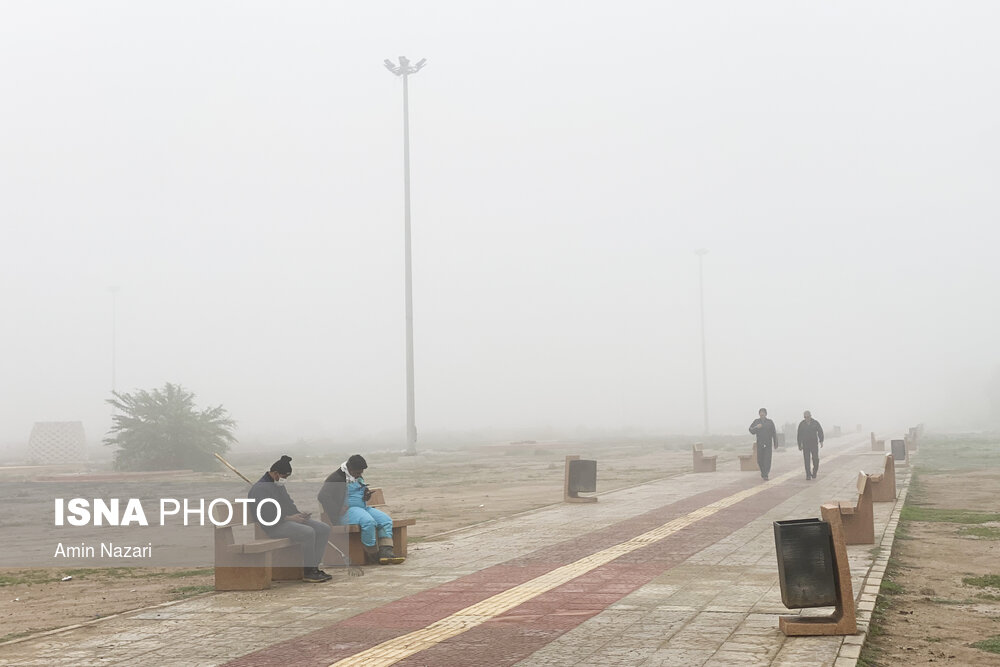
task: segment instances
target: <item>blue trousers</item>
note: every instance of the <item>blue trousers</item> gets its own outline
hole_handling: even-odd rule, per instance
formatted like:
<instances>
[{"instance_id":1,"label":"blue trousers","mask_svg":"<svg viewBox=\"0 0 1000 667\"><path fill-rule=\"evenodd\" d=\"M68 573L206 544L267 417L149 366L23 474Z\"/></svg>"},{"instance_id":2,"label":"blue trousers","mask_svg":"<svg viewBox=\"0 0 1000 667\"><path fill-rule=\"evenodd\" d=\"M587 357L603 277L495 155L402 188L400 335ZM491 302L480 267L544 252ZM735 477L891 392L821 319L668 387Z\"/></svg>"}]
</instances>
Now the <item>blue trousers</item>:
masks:
<instances>
[{"instance_id":1,"label":"blue trousers","mask_svg":"<svg viewBox=\"0 0 1000 667\"><path fill-rule=\"evenodd\" d=\"M392 520L387 514L377 509L369 507L352 507L348 508L347 513L341 516L340 524L359 524L362 544L369 547L376 546L376 537L392 539Z\"/></svg>"}]
</instances>

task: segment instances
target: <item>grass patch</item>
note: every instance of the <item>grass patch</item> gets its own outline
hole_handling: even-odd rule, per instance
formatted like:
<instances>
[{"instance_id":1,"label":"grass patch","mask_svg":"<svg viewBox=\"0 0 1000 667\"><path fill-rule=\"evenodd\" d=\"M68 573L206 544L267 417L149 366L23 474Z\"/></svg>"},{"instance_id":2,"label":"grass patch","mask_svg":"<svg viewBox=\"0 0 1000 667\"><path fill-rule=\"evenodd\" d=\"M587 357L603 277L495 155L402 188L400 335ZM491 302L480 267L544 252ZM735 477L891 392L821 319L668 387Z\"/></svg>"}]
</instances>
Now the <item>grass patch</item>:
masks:
<instances>
[{"instance_id":1,"label":"grass patch","mask_svg":"<svg viewBox=\"0 0 1000 667\"><path fill-rule=\"evenodd\" d=\"M899 584L893 581L884 578L879 589L880 594L895 595L905 592L904 588Z\"/></svg>"},{"instance_id":2,"label":"grass patch","mask_svg":"<svg viewBox=\"0 0 1000 667\"><path fill-rule=\"evenodd\" d=\"M0 587L22 584L32 585L59 582L64 576L70 576L76 579L142 579L165 578L181 578L195 576L209 575L213 573L213 568L206 568L182 570L174 570L162 572L150 571L144 568L124 567L111 567L107 568L74 568L58 571L55 575L45 571L31 570L16 571L0 574Z\"/></svg>"},{"instance_id":3,"label":"grass patch","mask_svg":"<svg viewBox=\"0 0 1000 667\"><path fill-rule=\"evenodd\" d=\"M1000 636L994 636L994 637L970 644L970 646L988 652L1000 654Z\"/></svg>"},{"instance_id":4,"label":"grass patch","mask_svg":"<svg viewBox=\"0 0 1000 667\"><path fill-rule=\"evenodd\" d=\"M901 511L900 520L909 521L944 522L966 524L981 524L991 522L1000 522L1000 513L988 513L957 509L948 509L913 506L906 504Z\"/></svg>"},{"instance_id":5,"label":"grass patch","mask_svg":"<svg viewBox=\"0 0 1000 667\"><path fill-rule=\"evenodd\" d=\"M1000 589L1000 575L990 574L977 577L965 577L962 579L962 583L971 586L983 588L995 588Z\"/></svg>"},{"instance_id":6,"label":"grass patch","mask_svg":"<svg viewBox=\"0 0 1000 667\"><path fill-rule=\"evenodd\" d=\"M992 433L990 434L966 434L926 436L919 441L919 457L916 465L927 474L943 473L958 470L981 470L985 468L993 468L1000 464L1000 460L995 455L1000 439L1000 434Z\"/></svg>"},{"instance_id":7,"label":"grass patch","mask_svg":"<svg viewBox=\"0 0 1000 667\"><path fill-rule=\"evenodd\" d=\"M997 595L989 593L978 593L974 596L978 599L981 599L991 601L1000 601L1000 595Z\"/></svg>"},{"instance_id":8,"label":"grass patch","mask_svg":"<svg viewBox=\"0 0 1000 667\"><path fill-rule=\"evenodd\" d=\"M185 598L213 591L215 587L212 585L193 585L189 586L183 586L171 589L170 593L174 594L178 598Z\"/></svg>"},{"instance_id":9,"label":"grass patch","mask_svg":"<svg viewBox=\"0 0 1000 667\"><path fill-rule=\"evenodd\" d=\"M56 578L42 572L23 571L6 574L0 574L0 587L22 584L39 584L57 581L62 577Z\"/></svg>"},{"instance_id":10,"label":"grass patch","mask_svg":"<svg viewBox=\"0 0 1000 667\"><path fill-rule=\"evenodd\" d=\"M135 571L139 568L129 567L111 567L109 568L76 568L63 571L63 575L81 579L90 577L111 578L135 578Z\"/></svg>"},{"instance_id":11,"label":"grass patch","mask_svg":"<svg viewBox=\"0 0 1000 667\"><path fill-rule=\"evenodd\" d=\"M983 539L994 540L1000 540L1000 528L992 526L973 525L964 527L959 530L959 534Z\"/></svg>"},{"instance_id":12,"label":"grass patch","mask_svg":"<svg viewBox=\"0 0 1000 667\"><path fill-rule=\"evenodd\" d=\"M195 576L209 575L214 573L214 568L201 568L199 569L182 570L163 572L150 572L134 575L135 578L181 578Z\"/></svg>"}]
</instances>

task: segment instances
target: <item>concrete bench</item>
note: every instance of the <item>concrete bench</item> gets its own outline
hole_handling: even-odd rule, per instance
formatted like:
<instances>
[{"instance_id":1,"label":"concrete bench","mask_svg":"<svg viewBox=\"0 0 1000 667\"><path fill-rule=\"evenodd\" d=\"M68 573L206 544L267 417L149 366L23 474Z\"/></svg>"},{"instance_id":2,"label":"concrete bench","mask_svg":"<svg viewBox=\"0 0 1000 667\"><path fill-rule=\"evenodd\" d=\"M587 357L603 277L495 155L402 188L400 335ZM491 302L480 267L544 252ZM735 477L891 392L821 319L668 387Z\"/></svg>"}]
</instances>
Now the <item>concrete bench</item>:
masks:
<instances>
[{"instance_id":1,"label":"concrete bench","mask_svg":"<svg viewBox=\"0 0 1000 667\"><path fill-rule=\"evenodd\" d=\"M255 526L255 535L253 540L237 541L233 528L242 524L232 522L214 528L215 591L263 590L270 588L272 580L302 579L302 549L289 538L269 538L260 531L260 526ZM224 517L216 515L219 522Z\"/></svg>"},{"instance_id":2,"label":"concrete bench","mask_svg":"<svg viewBox=\"0 0 1000 667\"><path fill-rule=\"evenodd\" d=\"M876 439L874 432L871 432L871 451L885 451L885 440L880 440Z\"/></svg>"},{"instance_id":3,"label":"concrete bench","mask_svg":"<svg viewBox=\"0 0 1000 667\"><path fill-rule=\"evenodd\" d=\"M874 525L872 491L868 476L863 471L859 473L857 482L858 498L853 502L843 501L825 504L820 508L829 511L837 510L840 515L846 544L874 544Z\"/></svg>"},{"instance_id":4,"label":"concrete bench","mask_svg":"<svg viewBox=\"0 0 1000 667\"><path fill-rule=\"evenodd\" d=\"M884 471L880 474L872 474L868 475L869 481L872 491L872 497L874 502L890 502L895 501L897 496L896 487L894 459L891 453L887 453L885 457Z\"/></svg>"},{"instance_id":5,"label":"concrete bench","mask_svg":"<svg viewBox=\"0 0 1000 667\"><path fill-rule=\"evenodd\" d=\"M757 448L755 443L751 443L750 447L751 449L751 453L746 455L739 455L739 471L759 471L759 466L757 456Z\"/></svg>"},{"instance_id":6,"label":"concrete bench","mask_svg":"<svg viewBox=\"0 0 1000 667\"><path fill-rule=\"evenodd\" d=\"M716 463L717 455L705 456L703 452L703 447L702 443L696 443L692 445L693 451L693 458L694 472L698 473L703 472L712 472L716 471Z\"/></svg>"},{"instance_id":7,"label":"concrete bench","mask_svg":"<svg viewBox=\"0 0 1000 667\"><path fill-rule=\"evenodd\" d=\"M347 548L341 550L347 553L350 563L354 565L365 565L365 555L360 533L360 526L356 524L341 524L333 522L327 514L323 512L320 519L331 526L330 540L336 543L336 537L340 535L342 543L343 535L347 535ZM407 557L407 527L416 524L416 518L399 518L392 516L393 528L392 532L393 542L393 551L396 556ZM368 502L368 506L378 508L385 505L384 493L380 487L371 487L372 494ZM328 545L324 557L324 564L332 566L340 564L344 561L339 554L333 548Z\"/></svg>"}]
</instances>

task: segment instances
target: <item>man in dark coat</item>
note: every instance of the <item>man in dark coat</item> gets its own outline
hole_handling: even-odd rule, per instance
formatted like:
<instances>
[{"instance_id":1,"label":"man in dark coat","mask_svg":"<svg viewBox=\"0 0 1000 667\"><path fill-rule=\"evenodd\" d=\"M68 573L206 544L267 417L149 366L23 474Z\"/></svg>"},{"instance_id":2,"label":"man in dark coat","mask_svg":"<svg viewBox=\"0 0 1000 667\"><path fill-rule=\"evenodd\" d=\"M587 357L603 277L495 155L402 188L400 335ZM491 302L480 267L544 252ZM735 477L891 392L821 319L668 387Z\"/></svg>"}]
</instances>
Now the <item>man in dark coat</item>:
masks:
<instances>
[{"instance_id":1,"label":"man in dark coat","mask_svg":"<svg viewBox=\"0 0 1000 667\"><path fill-rule=\"evenodd\" d=\"M767 417L767 411L764 407L759 410L759 418L754 420L749 427L749 431L756 436L757 458L761 476L764 481L768 480L771 466L772 449L777 443L776 427L773 421Z\"/></svg>"},{"instance_id":2,"label":"man in dark coat","mask_svg":"<svg viewBox=\"0 0 1000 667\"><path fill-rule=\"evenodd\" d=\"M265 533L272 538L289 538L302 546L304 567L303 581L315 583L331 580L332 576L324 572L318 567L324 553L330 532L330 525L310 519L311 514L299 510L284 487L283 481L291 475L291 457L284 454L251 488L247 497L254 498L260 520L271 523L278 519L273 525L260 524ZM261 504L264 499L274 501Z\"/></svg>"},{"instance_id":3,"label":"man in dark coat","mask_svg":"<svg viewBox=\"0 0 1000 667\"><path fill-rule=\"evenodd\" d=\"M818 449L823 446L824 434L822 427L818 421L813 419L810 411L806 410L803 414L804 419L799 423L797 434L798 449L803 453L804 462L807 480L815 479L819 465L819 454ZM810 467L810 457L813 461Z\"/></svg>"}]
</instances>

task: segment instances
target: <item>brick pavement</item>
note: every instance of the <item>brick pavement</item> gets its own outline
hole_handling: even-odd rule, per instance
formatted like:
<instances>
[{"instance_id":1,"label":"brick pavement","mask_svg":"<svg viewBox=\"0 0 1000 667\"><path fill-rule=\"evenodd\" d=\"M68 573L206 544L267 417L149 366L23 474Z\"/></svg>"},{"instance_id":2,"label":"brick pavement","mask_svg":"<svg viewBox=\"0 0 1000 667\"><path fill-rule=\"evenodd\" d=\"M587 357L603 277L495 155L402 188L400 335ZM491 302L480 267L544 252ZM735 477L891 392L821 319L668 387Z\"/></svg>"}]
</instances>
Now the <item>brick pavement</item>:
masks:
<instances>
[{"instance_id":1,"label":"brick pavement","mask_svg":"<svg viewBox=\"0 0 1000 667\"><path fill-rule=\"evenodd\" d=\"M805 482L797 450L776 453L772 481L764 483L753 473L688 474L601 496L599 504L555 506L450 534L444 539L415 545L405 566L367 569L364 578L352 579L341 573L328 585L277 584L270 592L218 593L0 646L0 664L33 665L294 665L367 664L430 665L613 665L774 664L853 665L863 637L786 638L777 631L777 615L790 613L780 602L771 521L816 516L821 502L851 498L858 469L880 470L882 454L868 451L867 440L850 436L828 442L818 481ZM860 597L859 626L865 628L889 551L863 545L848 547L855 593ZM875 504L876 540L890 539L895 525L890 502ZM905 494L909 468L901 466L896 472Z\"/></svg>"}]
</instances>

